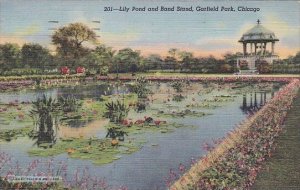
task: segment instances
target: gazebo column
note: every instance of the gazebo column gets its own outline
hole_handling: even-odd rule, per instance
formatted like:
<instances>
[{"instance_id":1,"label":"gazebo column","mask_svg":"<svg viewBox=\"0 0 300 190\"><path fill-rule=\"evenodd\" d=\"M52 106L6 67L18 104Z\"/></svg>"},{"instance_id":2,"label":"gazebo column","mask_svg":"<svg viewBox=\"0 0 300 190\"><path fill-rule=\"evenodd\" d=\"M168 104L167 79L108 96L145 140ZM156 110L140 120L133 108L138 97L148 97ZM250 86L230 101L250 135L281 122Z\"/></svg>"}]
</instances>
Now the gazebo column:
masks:
<instances>
[{"instance_id":1,"label":"gazebo column","mask_svg":"<svg viewBox=\"0 0 300 190\"><path fill-rule=\"evenodd\" d=\"M257 53L257 43L254 43L255 47L255 56Z\"/></svg>"},{"instance_id":2,"label":"gazebo column","mask_svg":"<svg viewBox=\"0 0 300 190\"><path fill-rule=\"evenodd\" d=\"M246 56L247 50L247 43L243 43L243 52L244 56Z\"/></svg>"},{"instance_id":3,"label":"gazebo column","mask_svg":"<svg viewBox=\"0 0 300 190\"><path fill-rule=\"evenodd\" d=\"M243 107L242 107L244 111L247 107L247 96L245 93L243 96Z\"/></svg>"},{"instance_id":4,"label":"gazebo column","mask_svg":"<svg viewBox=\"0 0 300 190\"><path fill-rule=\"evenodd\" d=\"M250 54L253 55L253 50L252 49L253 43L250 43Z\"/></svg>"},{"instance_id":5,"label":"gazebo column","mask_svg":"<svg viewBox=\"0 0 300 190\"><path fill-rule=\"evenodd\" d=\"M274 55L274 48L275 42L272 42L271 51L272 55Z\"/></svg>"},{"instance_id":6,"label":"gazebo column","mask_svg":"<svg viewBox=\"0 0 300 190\"><path fill-rule=\"evenodd\" d=\"M268 43L264 42L263 50L263 54L265 57L266 53L266 44Z\"/></svg>"},{"instance_id":7,"label":"gazebo column","mask_svg":"<svg viewBox=\"0 0 300 190\"><path fill-rule=\"evenodd\" d=\"M260 54L262 57L263 53L263 42L261 42L260 45L260 52L261 50Z\"/></svg>"}]
</instances>

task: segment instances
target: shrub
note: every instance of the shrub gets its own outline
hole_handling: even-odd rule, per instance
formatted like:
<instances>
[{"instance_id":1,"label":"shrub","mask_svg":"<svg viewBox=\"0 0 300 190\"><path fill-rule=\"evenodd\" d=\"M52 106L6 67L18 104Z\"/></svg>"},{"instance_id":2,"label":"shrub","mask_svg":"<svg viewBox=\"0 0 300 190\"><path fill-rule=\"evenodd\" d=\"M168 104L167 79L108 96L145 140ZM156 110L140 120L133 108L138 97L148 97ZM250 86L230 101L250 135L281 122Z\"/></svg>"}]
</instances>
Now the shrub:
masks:
<instances>
[{"instance_id":1,"label":"shrub","mask_svg":"<svg viewBox=\"0 0 300 190\"><path fill-rule=\"evenodd\" d=\"M112 102L114 101L105 104L106 108L106 112L104 114L105 117L110 119L110 121L119 123L120 122L128 115L129 109L124 103L121 103L118 99L116 102Z\"/></svg>"},{"instance_id":2,"label":"shrub","mask_svg":"<svg viewBox=\"0 0 300 190\"><path fill-rule=\"evenodd\" d=\"M133 92L137 94L138 98L147 98L147 96L150 92L151 91L147 88L148 80L147 81L145 77L138 77L135 81L135 83L133 85Z\"/></svg>"}]
</instances>

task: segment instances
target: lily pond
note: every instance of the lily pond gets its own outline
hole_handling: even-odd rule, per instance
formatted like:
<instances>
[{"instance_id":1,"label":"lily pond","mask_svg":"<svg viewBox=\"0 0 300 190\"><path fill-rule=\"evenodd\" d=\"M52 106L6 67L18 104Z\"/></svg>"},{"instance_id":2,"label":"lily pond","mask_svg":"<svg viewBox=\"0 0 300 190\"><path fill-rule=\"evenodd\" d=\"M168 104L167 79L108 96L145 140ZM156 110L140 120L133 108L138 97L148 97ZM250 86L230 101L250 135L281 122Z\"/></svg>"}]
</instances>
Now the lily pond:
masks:
<instances>
[{"instance_id":1,"label":"lily pond","mask_svg":"<svg viewBox=\"0 0 300 190\"><path fill-rule=\"evenodd\" d=\"M13 155L14 159L19 161L20 167L25 167L33 160L38 158L44 160L52 159L55 164L64 161L68 163L68 172L73 174L78 168L88 167L91 174L98 177L105 178L108 184L114 187L125 186L129 189L167 189L164 179L168 174L171 168L177 169L180 164L189 168L192 160L196 160L207 153L207 146L213 146L214 141L223 137L250 114L252 114L265 104L283 84L277 82L255 83L236 82L232 83L173 81L167 82L145 81L141 80L126 82L106 82L70 84L58 87L25 89L17 91L0 92L0 151ZM7 174L0 172L0 176ZM2 169L1 172L8 172Z\"/></svg>"}]
</instances>

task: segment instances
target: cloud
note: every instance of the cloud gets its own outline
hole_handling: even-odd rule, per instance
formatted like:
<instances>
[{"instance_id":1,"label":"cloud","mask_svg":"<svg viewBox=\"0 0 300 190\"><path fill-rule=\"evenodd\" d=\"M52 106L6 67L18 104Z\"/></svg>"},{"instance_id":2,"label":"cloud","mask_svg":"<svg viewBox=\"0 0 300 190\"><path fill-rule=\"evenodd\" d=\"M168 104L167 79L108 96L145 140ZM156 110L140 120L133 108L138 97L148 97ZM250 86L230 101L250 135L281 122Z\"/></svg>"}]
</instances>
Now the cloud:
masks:
<instances>
[{"instance_id":1,"label":"cloud","mask_svg":"<svg viewBox=\"0 0 300 190\"><path fill-rule=\"evenodd\" d=\"M127 31L120 33L121 32L115 33L117 32L113 33L108 32L102 33L101 37L101 41L102 41L107 44L112 45L124 46L129 45L140 39L140 34L134 31L127 30Z\"/></svg>"},{"instance_id":2,"label":"cloud","mask_svg":"<svg viewBox=\"0 0 300 190\"><path fill-rule=\"evenodd\" d=\"M286 58L291 55L295 55L296 53L300 51L300 49L299 48L295 48L286 46L282 46L276 47L276 44L275 47L275 53L277 53L278 54L280 58Z\"/></svg>"},{"instance_id":3,"label":"cloud","mask_svg":"<svg viewBox=\"0 0 300 190\"><path fill-rule=\"evenodd\" d=\"M39 33L41 31L40 26L36 24L33 24L29 26L24 28L20 28L20 27L16 29L16 32L15 30L14 35L20 36L24 36L33 35Z\"/></svg>"},{"instance_id":4,"label":"cloud","mask_svg":"<svg viewBox=\"0 0 300 190\"><path fill-rule=\"evenodd\" d=\"M0 44L10 43L14 43L19 45L20 46L21 46L27 42L25 39L18 37L14 36L10 36L0 35Z\"/></svg>"},{"instance_id":5,"label":"cloud","mask_svg":"<svg viewBox=\"0 0 300 190\"><path fill-rule=\"evenodd\" d=\"M196 41L196 45L197 45L202 49L210 51L213 50L226 50L235 48L239 45L236 39L229 38L225 38L226 37L222 38L207 38Z\"/></svg>"},{"instance_id":6,"label":"cloud","mask_svg":"<svg viewBox=\"0 0 300 190\"><path fill-rule=\"evenodd\" d=\"M278 37L291 36L299 36L300 28L300 26L291 25L279 17L274 13L267 13L265 19L265 26L275 32L278 36Z\"/></svg>"},{"instance_id":7,"label":"cloud","mask_svg":"<svg viewBox=\"0 0 300 190\"><path fill-rule=\"evenodd\" d=\"M17 28L16 28L15 32L14 32L10 34L0 34L0 44L11 43L15 43L21 46L29 41L25 39L27 35L28 36L32 36L39 33L40 31L40 26L36 24L33 24L24 28L19 27Z\"/></svg>"}]
</instances>

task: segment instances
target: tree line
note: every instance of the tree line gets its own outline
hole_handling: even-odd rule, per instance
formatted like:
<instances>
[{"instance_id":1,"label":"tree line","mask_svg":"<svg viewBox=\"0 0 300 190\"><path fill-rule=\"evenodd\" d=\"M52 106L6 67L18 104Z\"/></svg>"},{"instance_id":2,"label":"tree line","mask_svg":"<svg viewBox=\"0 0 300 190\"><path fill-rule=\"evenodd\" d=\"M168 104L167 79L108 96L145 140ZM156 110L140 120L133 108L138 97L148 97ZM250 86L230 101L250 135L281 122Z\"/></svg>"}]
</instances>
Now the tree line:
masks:
<instances>
[{"instance_id":1,"label":"tree line","mask_svg":"<svg viewBox=\"0 0 300 190\"><path fill-rule=\"evenodd\" d=\"M77 66L85 67L89 73L93 74L122 73L128 73L155 71L158 70L172 72L203 73L232 73L237 71L236 64L236 58L243 55L240 53L227 53L221 58L217 58L213 56L203 57L195 57L192 52L182 51L176 48L169 49L167 56L163 57L157 54L153 54L146 56L142 56L140 51L134 50L130 48L126 48L116 51L112 47L108 47L103 44L98 44L97 35L93 30L81 23L72 23L56 30L51 37L52 42L56 48L55 55L48 49L36 43L27 43L21 46L12 43L0 44L0 70L1 74L6 73L14 74L13 71L17 71L23 74L46 74L57 73L57 69L63 66L68 66L73 72ZM300 72L300 51L295 56L291 56L287 59L278 61L271 66L262 66L263 72L288 72L286 73Z\"/></svg>"}]
</instances>

